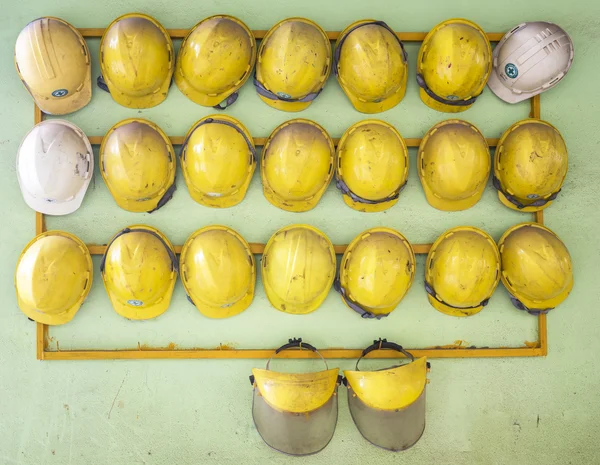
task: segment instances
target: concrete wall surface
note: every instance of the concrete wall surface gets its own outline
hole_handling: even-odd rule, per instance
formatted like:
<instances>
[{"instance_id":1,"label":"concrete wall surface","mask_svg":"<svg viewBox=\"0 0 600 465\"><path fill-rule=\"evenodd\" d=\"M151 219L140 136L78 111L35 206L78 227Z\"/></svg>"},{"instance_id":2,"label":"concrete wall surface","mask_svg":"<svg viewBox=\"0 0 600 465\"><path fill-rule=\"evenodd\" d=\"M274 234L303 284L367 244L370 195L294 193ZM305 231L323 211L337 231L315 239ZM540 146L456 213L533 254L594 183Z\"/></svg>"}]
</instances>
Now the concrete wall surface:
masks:
<instances>
[{"instance_id":1,"label":"concrete wall surface","mask_svg":"<svg viewBox=\"0 0 600 465\"><path fill-rule=\"evenodd\" d=\"M564 82L542 96L542 117L560 129L569 149L569 173L559 199L545 212L546 224L565 241L574 262L575 285L571 296L548 316L549 353L547 357L492 359L433 359L427 395L427 428L419 444L398 455L372 446L359 435L348 410L345 388L340 388L338 427L330 444L322 453L302 459L303 464L522 465L591 465L599 463L600 409L600 343L597 313L600 301L598 181L600 177L600 86L596 83L600 70L600 3L589 0L474 1L308 0L297 2L265 0L143 1L31 0L17 3L1 0L3 13L0 17L0 89L0 190L3 224L0 228L0 409L0 464L154 464L286 464L298 461L271 450L259 437L251 417L252 390L247 378L252 368L264 366L265 360L185 360L37 361L35 355L35 326L18 310L13 279L15 267L23 247L35 234L34 212L23 202L14 165L20 142L33 125L33 102L14 70L13 49L18 33L30 20L47 15L61 17L77 27L105 27L120 14L138 11L155 16L166 28L188 28L207 16L223 12L240 18L253 29L267 29L280 20L294 15L310 18L329 31L341 30L354 21L365 18L381 19L398 31L427 31L443 19L466 17L491 32L503 32L524 21L544 20L558 23L570 33L575 43L575 62ZM451 344L458 340L480 347L520 346L537 338L536 319L513 308L501 284L486 309L473 318L459 319L443 315L430 308L423 289L424 255L417 258L417 277L405 300L387 320L365 322L345 307L333 289L320 309L307 316L287 315L270 308L259 275L254 303L246 312L227 320L208 320L187 302L179 279L170 309L155 321L133 322L121 318L112 309L99 274L99 257L94 257L95 277L89 298L71 323L50 330L50 349L108 349L147 346L184 348L228 345L238 348L273 348L298 335L318 347L364 347L380 335L415 348ZM179 169L175 196L169 204L153 215L128 213L116 206L97 168L82 207L71 216L48 218L48 227L72 232L88 243L105 243L123 227L140 222L156 226L179 246L195 230L210 223L230 225L251 242L265 242L278 228L293 223L308 223L324 231L336 245L347 243L367 227L386 225L400 230L414 243L431 242L448 227L466 224L483 228L497 240L508 227L532 217L502 207L490 182L480 203L465 212L440 212L427 205L416 171L416 149L410 149L410 179L397 205L383 213L365 214L348 209L332 183L315 210L296 214L275 209L263 196L260 173L256 172L245 200L234 208L219 210L199 206L190 197ZM266 137L280 123L297 116L316 120L335 138L365 116L354 110L332 74L320 98L300 114L282 113L262 103L249 80L242 89L237 103L225 113L239 118L255 137ZM101 136L119 120L132 117L149 118L171 135L184 135L195 121L215 111L193 104L173 85L164 104L142 111L123 108L94 86L92 103L68 117L89 135ZM405 99L395 109L373 116L393 124L404 137L421 137L433 124L453 116L435 112L421 103L415 78L419 43L408 43L410 81ZM505 105L486 88L474 107L456 116L472 122L488 137L499 137L512 123L528 116L528 103ZM286 360L273 366L285 370L318 369L316 362ZM93 61L93 80L99 73L99 39L88 40ZM352 360L331 360L330 366L350 369Z\"/></svg>"}]
</instances>

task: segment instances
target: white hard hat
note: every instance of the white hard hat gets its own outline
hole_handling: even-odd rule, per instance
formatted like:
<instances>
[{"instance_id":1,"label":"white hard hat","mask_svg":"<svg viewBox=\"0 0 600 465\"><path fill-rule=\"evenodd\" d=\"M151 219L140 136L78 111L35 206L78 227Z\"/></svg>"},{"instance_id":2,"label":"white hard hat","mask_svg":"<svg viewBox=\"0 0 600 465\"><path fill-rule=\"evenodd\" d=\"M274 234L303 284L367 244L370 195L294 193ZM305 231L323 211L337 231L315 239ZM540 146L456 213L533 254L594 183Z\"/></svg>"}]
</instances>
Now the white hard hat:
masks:
<instances>
[{"instance_id":1,"label":"white hard hat","mask_svg":"<svg viewBox=\"0 0 600 465\"><path fill-rule=\"evenodd\" d=\"M19 184L25 201L32 209L47 215L64 215L74 212L80 206L93 174L94 160L91 144L82 130L68 121L53 119L38 123L24 138L19 148L17 156L17 171Z\"/></svg>"},{"instance_id":2,"label":"white hard hat","mask_svg":"<svg viewBox=\"0 0 600 465\"><path fill-rule=\"evenodd\" d=\"M520 24L506 33L493 51L493 70L488 82L489 88L501 99L508 103L516 103L532 97L552 88L566 75L571 66L574 55L574 49L572 40L564 30L555 24L546 22L530 22Z\"/></svg>"}]
</instances>

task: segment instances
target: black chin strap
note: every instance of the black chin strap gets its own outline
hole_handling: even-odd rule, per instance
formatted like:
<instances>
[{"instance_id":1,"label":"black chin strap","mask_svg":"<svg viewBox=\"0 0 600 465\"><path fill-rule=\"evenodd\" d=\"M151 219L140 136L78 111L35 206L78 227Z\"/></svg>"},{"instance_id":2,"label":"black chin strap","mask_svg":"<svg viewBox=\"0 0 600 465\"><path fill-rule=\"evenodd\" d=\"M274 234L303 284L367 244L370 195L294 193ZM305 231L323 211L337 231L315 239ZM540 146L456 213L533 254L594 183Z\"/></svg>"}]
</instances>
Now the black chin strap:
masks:
<instances>
[{"instance_id":1,"label":"black chin strap","mask_svg":"<svg viewBox=\"0 0 600 465\"><path fill-rule=\"evenodd\" d=\"M493 185L497 190L501 192L508 201L520 210L529 207L541 207L552 201L556 199L561 190L561 189L546 198L540 198L529 204L524 204L515 197L507 192L503 189L499 179L494 175L493 178Z\"/></svg>"},{"instance_id":2,"label":"black chin strap","mask_svg":"<svg viewBox=\"0 0 600 465\"><path fill-rule=\"evenodd\" d=\"M344 36L337 42L336 47L334 52L333 67L334 72L338 77L338 69L339 61L341 53L342 46L345 41L352 32L362 27L372 25L376 25L384 28L391 32L394 37L398 42L402 50L402 55L404 63L408 63L408 55L404 47L403 43L396 34L385 22L381 21L370 21L355 26L348 30Z\"/></svg>"},{"instance_id":3,"label":"black chin strap","mask_svg":"<svg viewBox=\"0 0 600 465\"><path fill-rule=\"evenodd\" d=\"M380 319L388 316L388 314L375 314L366 309L362 306L347 297L346 290L342 287L339 276L334 281L334 288L341 296L346 305L357 313L364 319L375 319L380 320Z\"/></svg>"},{"instance_id":4,"label":"black chin strap","mask_svg":"<svg viewBox=\"0 0 600 465\"><path fill-rule=\"evenodd\" d=\"M460 99L452 100L446 99L441 97L437 95L430 89L421 73L417 73L416 79L419 86L421 88L425 91L428 96L440 103L451 106L468 106L473 104L481 93L478 94L466 100L458 100Z\"/></svg>"},{"instance_id":5,"label":"black chin strap","mask_svg":"<svg viewBox=\"0 0 600 465\"><path fill-rule=\"evenodd\" d=\"M385 198L376 200L371 200L363 198L353 193L347 185L342 178L336 178L336 188L340 190L344 194L351 198L353 201L358 203L374 205L383 203L398 199L401 191L403 190L407 183L408 179L398 188L396 192L389 196Z\"/></svg>"},{"instance_id":6,"label":"black chin strap","mask_svg":"<svg viewBox=\"0 0 600 465\"><path fill-rule=\"evenodd\" d=\"M179 268L179 264L178 259L176 255L161 236L155 232L147 229L135 228L131 229L129 228L125 228L116 235L107 246L104 254L101 261L100 265L100 269L101 273L104 273L105 265L106 258L108 254L110 248L116 239L123 235L134 232L140 232L149 234L159 239L164 246L171 260L172 269L176 274Z\"/></svg>"},{"instance_id":7,"label":"black chin strap","mask_svg":"<svg viewBox=\"0 0 600 465\"><path fill-rule=\"evenodd\" d=\"M465 310L474 309L482 306L483 307L487 306L490 298L487 298L478 304L473 306L461 307L452 305L442 300L436 293L432 286L425 280L424 286L427 293L437 301L444 305L454 309L461 310Z\"/></svg>"}]
</instances>

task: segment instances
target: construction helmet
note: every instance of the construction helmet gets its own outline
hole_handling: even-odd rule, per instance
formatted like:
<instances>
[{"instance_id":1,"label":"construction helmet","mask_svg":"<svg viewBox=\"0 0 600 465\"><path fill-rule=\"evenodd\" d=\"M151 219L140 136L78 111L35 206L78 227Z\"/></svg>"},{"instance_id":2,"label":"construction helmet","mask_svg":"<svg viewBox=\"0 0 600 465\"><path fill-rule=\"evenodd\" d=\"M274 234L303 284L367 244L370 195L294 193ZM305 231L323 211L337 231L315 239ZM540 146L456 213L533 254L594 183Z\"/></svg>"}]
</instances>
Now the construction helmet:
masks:
<instances>
[{"instance_id":1,"label":"construction helmet","mask_svg":"<svg viewBox=\"0 0 600 465\"><path fill-rule=\"evenodd\" d=\"M28 318L47 325L59 325L69 322L77 312L89 293L93 278L93 266L91 256L86 246L77 236L61 231L48 231L37 236L29 242L19 257L15 275L15 283L18 306Z\"/></svg>"},{"instance_id":2,"label":"construction helmet","mask_svg":"<svg viewBox=\"0 0 600 465\"><path fill-rule=\"evenodd\" d=\"M135 212L152 212L162 207L171 199L176 188L175 182L176 164L173 146L163 131L155 124L145 119L133 118L119 122L110 129L102 140L99 156L102 176L116 203L125 210Z\"/></svg>"},{"instance_id":3,"label":"construction helmet","mask_svg":"<svg viewBox=\"0 0 600 465\"><path fill-rule=\"evenodd\" d=\"M423 102L431 108L438 111L452 113L466 111L472 105L484 89L492 68L492 53L491 46L486 34L476 23L463 19L449 19L438 24L427 34L420 48L417 65L417 82L420 87L420 96Z\"/></svg>"},{"instance_id":4,"label":"construction helmet","mask_svg":"<svg viewBox=\"0 0 600 465\"><path fill-rule=\"evenodd\" d=\"M204 206L222 208L234 206L242 201L246 193L256 166L256 152L252 136L243 124L238 120L232 117L223 115L210 115L201 119L189 129L181 148L181 163L183 174L191 196L194 200Z\"/></svg>"},{"instance_id":5,"label":"construction helmet","mask_svg":"<svg viewBox=\"0 0 600 465\"><path fill-rule=\"evenodd\" d=\"M336 260L334 248L327 236L317 229L309 225L298 224L285 227L277 231L269 240L264 250L262 260L262 279L266 294L272 306L281 311L292 314L307 314L317 309L325 299L332 285L335 276Z\"/></svg>"},{"instance_id":6,"label":"construction helmet","mask_svg":"<svg viewBox=\"0 0 600 465\"><path fill-rule=\"evenodd\" d=\"M335 154L334 143L324 128L312 121L304 119L293 119L282 124L273 131L265 143L262 154L261 171L264 195L271 204L286 211L303 212L314 208L327 188L333 175Z\"/></svg>"},{"instance_id":7,"label":"construction helmet","mask_svg":"<svg viewBox=\"0 0 600 465\"><path fill-rule=\"evenodd\" d=\"M341 379L338 368L329 369L326 361L316 348L310 344L303 342L301 338L294 338L277 349L266 365L266 369L253 368L250 382L253 388L252 416L257 431L265 443L277 451L296 456L315 454L325 448L333 436L336 427L338 415L338 399L337 392ZM273 371L269 369L271 360L283 351L291 349L312 351L322 359L326 370L306 373L289 373Z\"/></svg>"},{"instance_id":8,"label":"construction helmet","mask_svg":"<svg viewBox=\"0 0 600 465\"><path fill-rule=\"evenodd\" d=\"M384 21L362 20L352 24L341 32L335 47L333 68L341 87L357 111L364 113L379 113L390 109L398 104L403 98L405 94L408 74L408 59L403 44L392 29Z\"/></svg>"},{"instance_id":9,"label":"construction helmet","mask_svg":"<svg viewBox=\"0 0 600 465\"><path fill-rule=\"evenodd\" d=\"M171 39L165 28L155 18L142 14L127 14L115 19L106 29L100 42L100 60L101 74L98 79L98 86L109 93L116 102L125 107L139 109L154 107L166 99L174 69L174 53Z\"/></svg>"},{"instance_id":10,"label":"construction helmet","mask_svg":"<svg viewBox=\"0 0 600 465\"><path fill-rule=\"evenodd\" d=\"M294 17L279 22L268 31L261 43L259 48L254 83L256 90L262 100L272 107L283 111L294 112L306 109L322 90L330 73L332 54L330 41L325 31L315 23L307 19Z\"/></svg>"},{"instance_id":11,"label":"construction helmet","mask_svg":"<svg viewBox=\"0 0 600 465\"><path fill-rule=\"evenodd\" d=\"M397 306L410 288L414 279L416 263L413 248L406 238L394 229L382 227L375 227L367 230L358 235L348 246L342 258L339 275L334 284L336 291L340 293L343 301L349 308L360 314L362 318L377 319L388 316Z\"/></svg>"},{"instance_id":12,"label":"construction helmet","mask_svg":"<svg viewBox=\"0 0 600 465\"><path fill-rule=\"evenodd\" d=\"M254 257L248 243L236 232L230 228L223 226L208 226L196 231L186 240L181 253L181 279L189 300L204 315L211 318L225 318L237 315L246 309L252 302L255 288L256 274Z\"/></svg>"},{"instance_id":13,"label":"construction helmet","mask_svg":"<svg viewBox=\"0 0 600 465\"><path fill-rule=\"evenodd\" d=\"M450 119L436 124L426 133L419 147L417 159L418 173L429 204L435 208L445 211L455 211L468 209L479 201L485 189L491 168L490 152L485 138L475 126L465 121L454 119Z\"/></svg>"},{"instance_id":14,"label":"construction helmet","mask_svg":"<svg viewBox=\"0 0 600 465\"><path fill-rule=\"evenodd\" d=\"M398 344L380 338L370 346L363 350L354 371L345 370L343 383L348 387L348 405L353 421L364 438L375 445L391 451L400 451L408 449L418 442L424 432L426 420L426 398L427 374L429 367L426 357L415 359L413 355ZM364 371L359 370L359 363L365 356L377 350L391 350L401 352L410 362L378 370Z\"/></svg>"},{"instance_id":15,"label":"construction helmet","mask_svg":"<svg viewBox=\"0 0 600 465\"><path fill-rule=\"evenodd\" d=\"M498 192L499 199L506 206L514 210L525 212L533 212L545 209L556 199L563 185L568 169L568 154L566 145L559 131L549 123L538 119L526 119L513 124L502 136L497 146L494 158L494 176L493 183Z\"/></svg>"},{"instance_id":16,"label":"construction helmet","mask_svg":"<svg viewBox=\"0 0 600 465\"><path fill-rule=\"evenodd\" d=\"M399 132L392 126L384 121L369 119L358 122L351 126L343 135L337 147L337 155L336 186L343 194L344 202L353 209L364 212L379 212L391 207L397 202L401 191L406 184L408 177L409 163L407 146Z\"/></svg>"},{"instance_id":17,"label":"construction helmet","mask_svg":"<svg viewBox=\"0 0 600 465\"><path fill-rule=\"evenodd\" d=\"M178 262L173 245L163 233L152 227L144 225L132 225L117 233L108 244L100 265L100 269L106 290L115 311L123 317L134 320L144 320L154 318L164 313L169 307L178 272Z\"/></svg>"},{"instance_id":18,"label":"construction helmet","mask_svg":"<svg viewBox=\"0 0 600 465\"><path fill-rule=\"evenodd\" d=\"M192 28L182 43L178 54L174 78L179 90L197 104L223 109L233 104L238 96L238 91L249 77L254 67L256 56L256 44L253 32L241 21L229 15L217 15L202 20Z\"/></svg>"},{"instance_id":19,"label":"construction helmet","mask_svg":"<svg viewBox=\"0 0 600 465\"><path fill-rule=\"evenodd\" d=\"M17 171L19 183L25 202L34 210L47 215L65 215L76 211L81 204L93 175L94 159L92 148L88 139L81 129L72 123L62 120L52 119L40 122L29 131L19 146L17 157Z\"/></svg>"},{"instance_id":20,"label":"construction helmet","mask_svg":"<svg viewBox=\"0 0 600 465\"><path fill-rule=\"evenodd\" d=\"M574 56L574 48L572 40L566 32L556 24L545 22L531 22L520 24L505 34L493 51L493 70L488 83L489 88L501 99L508 103L516 103L532 97L548 90L555 86L569 72Z\"/></svg>"},{"instance_id":21,"label":"construction helmet","mask_svg":"<svg viewBox=\"0 0 600 465\"><path fill-rule=\"evenodd\" d=\"M91 67L90 54L86 43L79 31L66 21L53 17L42 17L31 22L22 30L17 39L14 55L15 65L20 78L39 108L45 113L56 115L62 115L78 111L91 101Z\"/></svg>"},{"instance_id":22,"label":"construction helmet","mask_svg":"<svg viewBox=\"0 0 600 465\"><path fill-rule=\"evenodd\" d=\"M500 279L500 254L495 242L486 232L474 227L465 226L449 229L436 240L429 251L425 269L425 289L428 294L428 299L431 305L440 312L453 316L471 316L482 310L487 304L498 284Z\"/></svg>"},{"instance_id":23,"label":"construction helmet","mask_svg":"<svg viewBox=\"0 0 600 465\"><path fill-rule=\"evenodd\" d=\"M514 306L531 314L545 313L554 308L566 299L573 287L573 275L571 257L565 245L554 232L537 223L522 223L511 228L504 233L499 242L499 247L501 258L501 276L502 282L509 293Z\"/></svg>"}]
</instances>

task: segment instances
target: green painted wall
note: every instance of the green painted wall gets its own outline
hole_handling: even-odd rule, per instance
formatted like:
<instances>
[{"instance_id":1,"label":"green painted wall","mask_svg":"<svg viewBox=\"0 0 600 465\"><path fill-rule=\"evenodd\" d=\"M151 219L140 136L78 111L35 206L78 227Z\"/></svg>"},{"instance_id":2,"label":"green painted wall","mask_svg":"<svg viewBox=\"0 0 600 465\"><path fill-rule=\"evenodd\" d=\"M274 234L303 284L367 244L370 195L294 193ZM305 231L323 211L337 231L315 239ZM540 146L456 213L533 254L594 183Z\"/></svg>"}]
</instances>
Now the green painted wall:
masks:
<instances>
[{"instance_id":1,"label":"green painted wall","mask_svg":"<svg viewBox=\"0 0 600 465\"><path fill-rule=\"evenodd\" d=\"M138 10L152 15L168 27L189 27L206 16L225 12L239 17L253 29L266 29L287 16L307 16L328 30L340 30L354 20L369 17L385 20L396 30L422 31L449 17L465 17L478 22L486 31L504 31L522 21L543 19L560 23L575 40L576 59L566 80L542 98L542 116L560 129L570 150L570 171L560 199L546 212L547 224L563 238L572 254L577 282L569 299L549 316L550 353L545 359L433 360L428 393L428 425L424 436L415 448L401 454L387 453L366 443L353 426L341 388L339 424L331 444L320 455L304 459L302 463L363 463L556 465L600 463L597 442L600 416L597 307L600 301L597 190L600 175L598 97L600 3L591 1L433 1L421 2L305 0L301 2L229 0L199 2L144 0L92 2L70 0L14 2L2 0L0 74L2 93L0 136L0 189L3 225L0 229L0 443L0 464L105 464L290 463L295 460L271 451L259 438L250 417L251 391L247 378L252 367L264 365L260 360L172 361L39 362L35 360L35 327L17 308L13 283L14 268L22 247L34 236L34 215L21 198L15 172L15 155L21 139L33 124L32 102L14 71L12 53L17 34L28 21L45 14L61 17L80 27L106 26L117 15ZM422 286L424 256L419 257L417 281L398 310L381 322L363 321L346 308L332 291L322 308L307 317L284 315L270 308L259 281L254 305L231 321L208 321L186 302L179 281L170 311L155 321L135 323L119 318L112 310L97 273L91 295L72 323L51 331L52 345L64 348L125 348L139 344L213 347L222 342L242 348L273 347L296 335L318 346L362 347L381 335L415 348L461 340L479 346L519 345L536 338L535 319L512 308L501 285L485 311L469 320L445 317L428 306ZM104 242L125 225L142 222L159 227L178 245L197 228L216 222L234 227L249 241L265 242L277 228L297 221L319 226L336 243L346 243L368 226L389 225L403 232L412 242L430 242L448 227L466 223L486 229L497 239L510 225L529 218L502 207L490 185L478 206L461 213L441 213L427 205L416 174L414 149L409 184L397 205L385 213L366 215L348 209L332 185L316 209L304 214L285 213L271 206L263 197L257 172L245 201L237 207L220 211L203 208L191 200L180 175L175 199L155 215L131 214L117 208L97 171L81 209L74 215L48 220L49 227L69 230L88 242ZM95 88L92 103L70 118L90 135L101 135L118 120L134 116L148 117L171 135L183 135L194 121L211 112L190 102L173 85L166 103L141 113L123 108ZM395 125L405 137L417 137L446 116L422 105L414 79L418 44L409 44L410 74L408 93L400 106L377 116ZM320 98L299 116L315 119L335 137L364 116L355 112L332 77ZM509 107L486 90L475 106L459 116L477 125L487 137L498 137L511 123L527 116L527 103ZM244 121L254 136L265 136L280 123L294 116L265 106L247 82L236 105L228 113ZM312 362L279 362L278 367L290 369L318 367ZM89 42L94 60L93 77L98 74L98 39ZM331 361L331 365L349 369L351 361Z\"/></svg>"}]
</instances>

